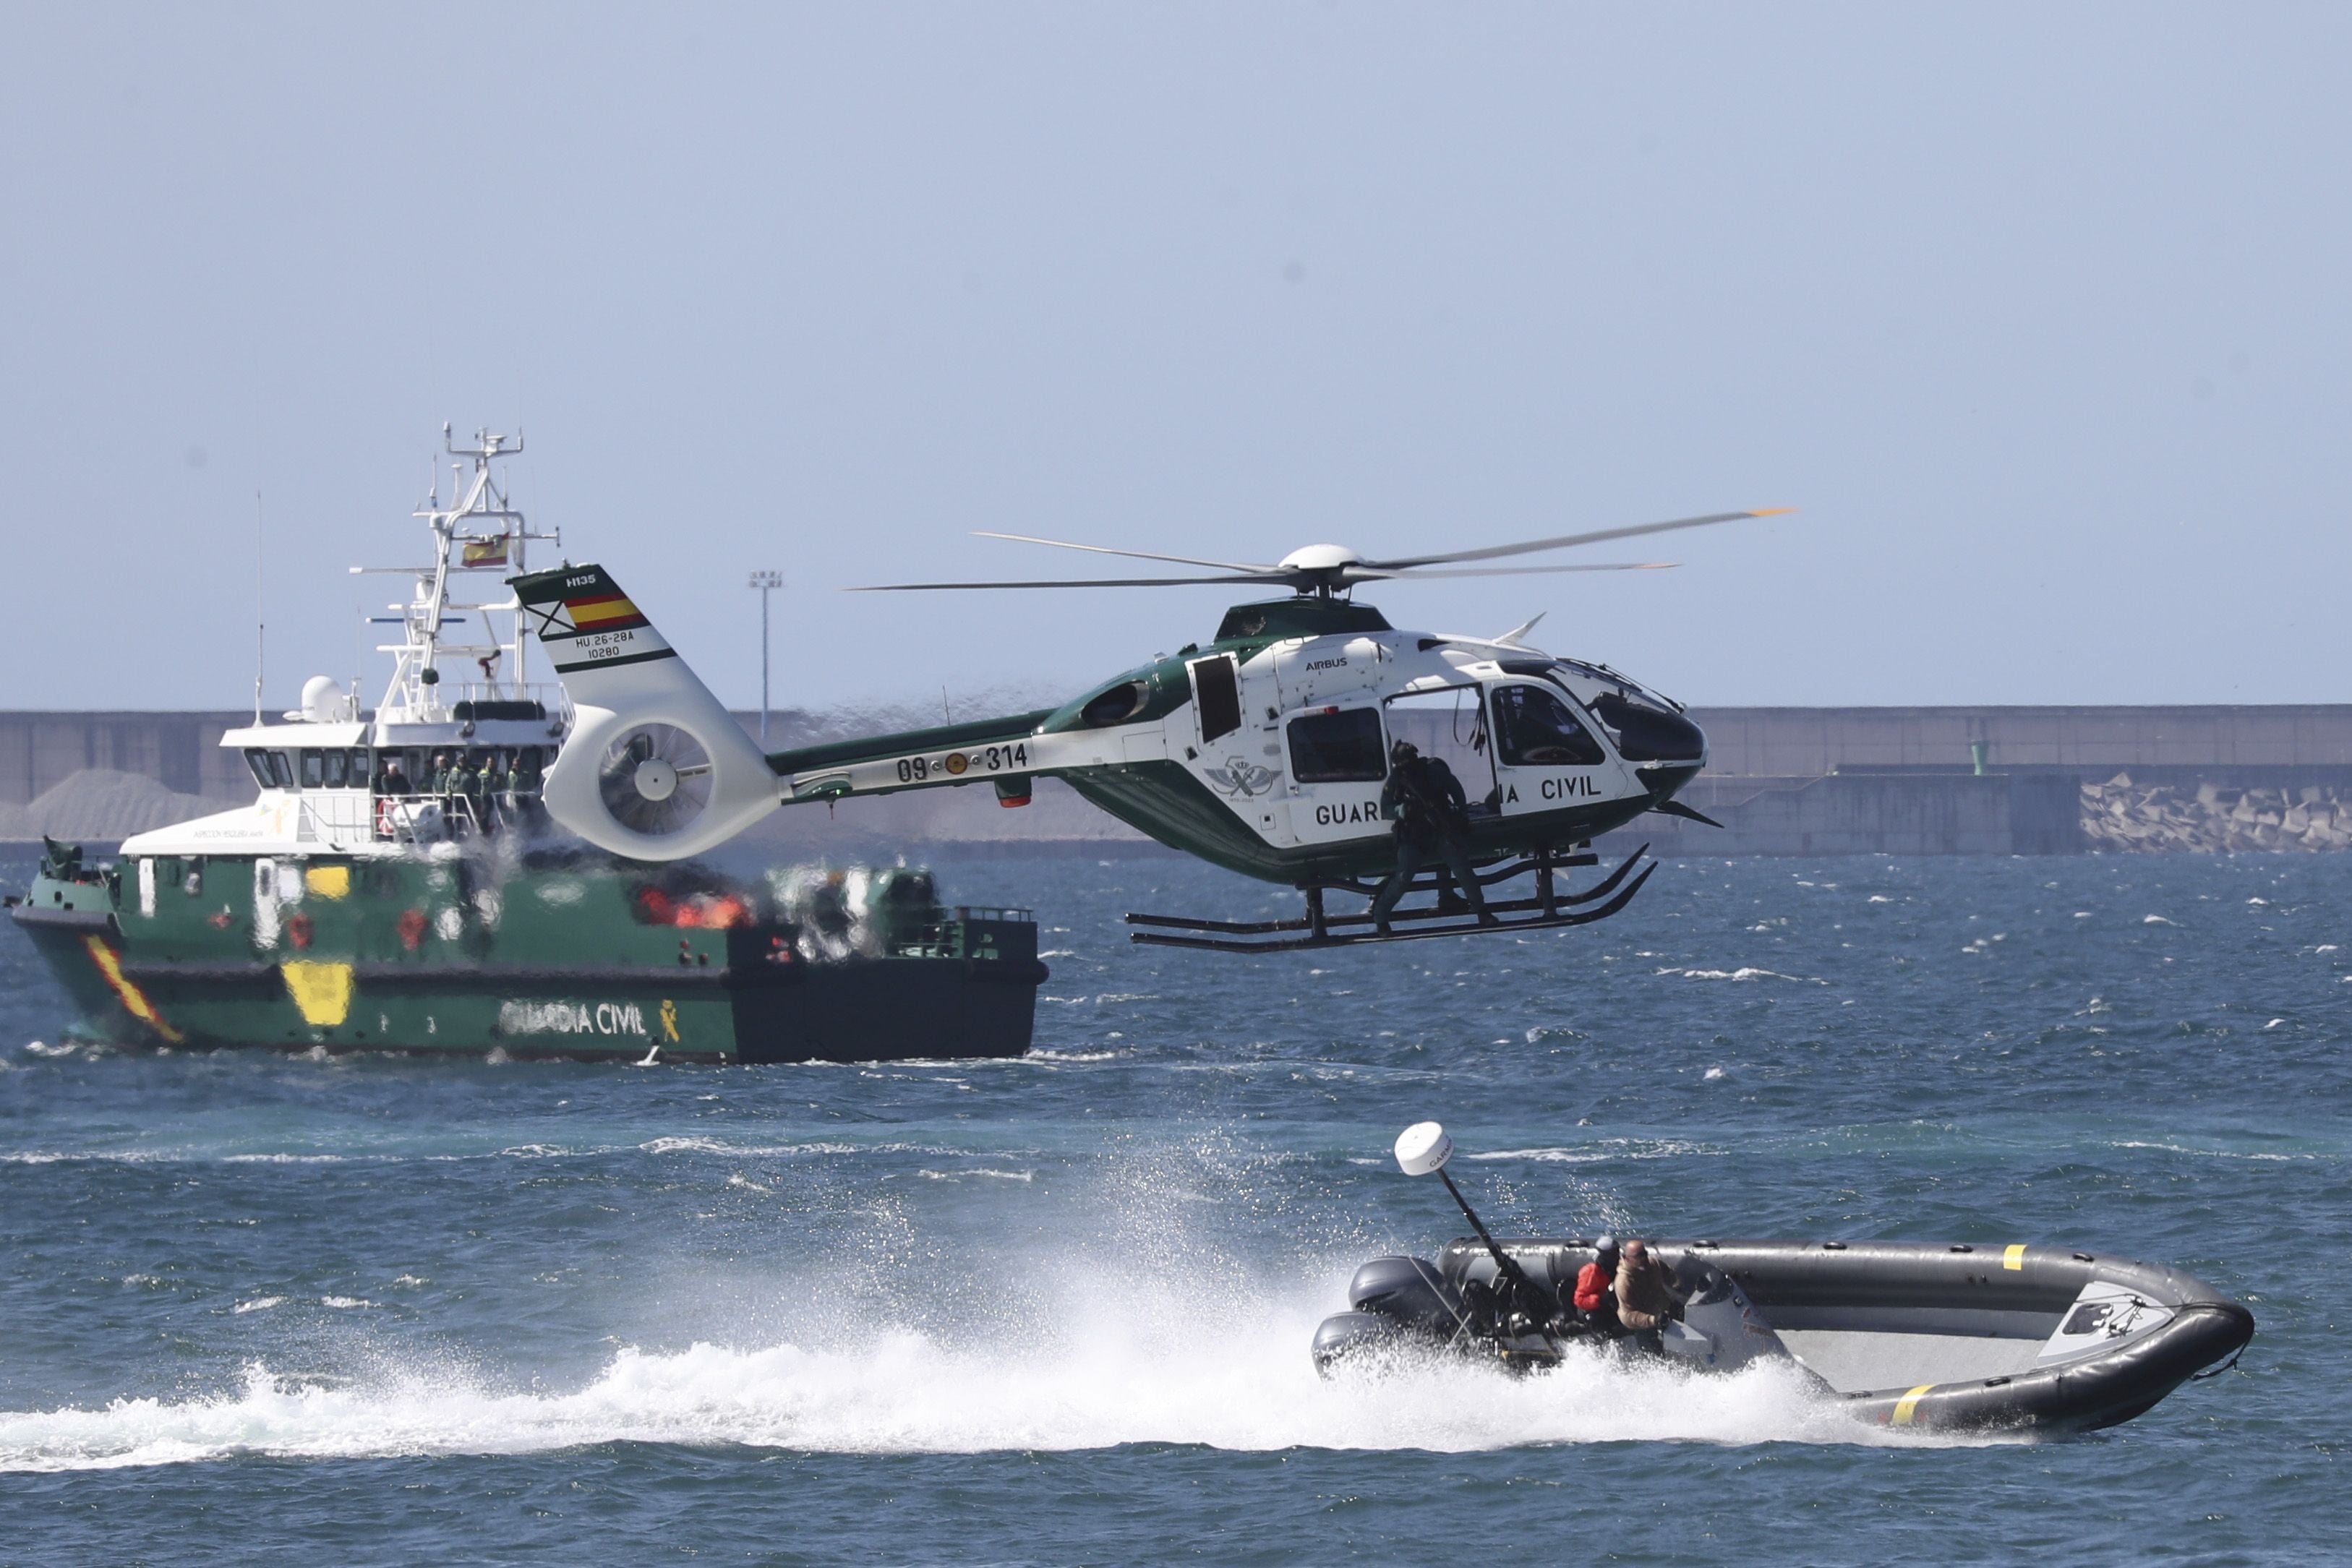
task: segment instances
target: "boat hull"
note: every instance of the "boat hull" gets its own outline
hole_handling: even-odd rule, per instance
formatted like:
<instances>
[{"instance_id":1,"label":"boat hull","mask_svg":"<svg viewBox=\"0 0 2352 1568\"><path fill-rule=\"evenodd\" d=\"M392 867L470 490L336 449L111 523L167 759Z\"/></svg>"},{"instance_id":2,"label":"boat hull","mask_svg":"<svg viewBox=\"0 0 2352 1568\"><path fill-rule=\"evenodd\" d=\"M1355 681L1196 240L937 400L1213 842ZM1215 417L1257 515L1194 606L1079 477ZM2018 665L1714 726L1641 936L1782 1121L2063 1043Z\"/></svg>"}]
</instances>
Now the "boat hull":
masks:
<instances>
[{"instance_id":1,"label":"boat hull","mask_svg":"<svg viewBox=\"0 0 2352 1568\"><path fill-rule=\"evenodd\" d=\"M42 881L12 914L74 1002L74 1037L129 1046L352 1051L761 1062L1018 1056L1029 1047L1044 965L1035 958L1034 925L1015 911L960 911L913 949L811 961L792 926L748 920L715 928L648 922L639 913L646 880L625 870L571 868L491 875L446 863L375 864L339 877L310 878L315 864L294 868L302 900L278 904L278 868L216 858L196 878L197 894L149 885L124 897L119 880ZM268 885L265 913L201 894L204 882Z\"/></svg>"},{"instance_id":2,"label":"boat hull","mask_svg":"<svg viewBox=\"0 0 2352 1568\"><path fill-rule=\"evenodd\" d=\"M1719 1281L1719 1289L1696 1291L1687 1319L1714 1335L1696 1364L1729 1369L1768 1357L1791 1360L1860 1421L1923 1429L2079 1432L2139 1416L2185 1382L2237 1355L2251 1339L2254 1322L2247 1307L2188 1274L2165 1267L2065 1249L2022 1245L1700 1240L1652 1242L1652 1253L1687 1282ZM1479 1241L1454 1240L1433 1265L1390 1258L1360 1270L1349 1312L1326 1321L1316 1340L1317 1363L1328 1372L1355 1351L1417 1342L1528 1367L1575 1354L1573 1333L1528 1351L1460 1327L1452 1312L1494 1285L1497 1267ZM1534 1283L1564 1301L1578 1271L1595 1256L1587 1239L1506 1240L1500 1244Z\"/></svg>"}]
</instances>

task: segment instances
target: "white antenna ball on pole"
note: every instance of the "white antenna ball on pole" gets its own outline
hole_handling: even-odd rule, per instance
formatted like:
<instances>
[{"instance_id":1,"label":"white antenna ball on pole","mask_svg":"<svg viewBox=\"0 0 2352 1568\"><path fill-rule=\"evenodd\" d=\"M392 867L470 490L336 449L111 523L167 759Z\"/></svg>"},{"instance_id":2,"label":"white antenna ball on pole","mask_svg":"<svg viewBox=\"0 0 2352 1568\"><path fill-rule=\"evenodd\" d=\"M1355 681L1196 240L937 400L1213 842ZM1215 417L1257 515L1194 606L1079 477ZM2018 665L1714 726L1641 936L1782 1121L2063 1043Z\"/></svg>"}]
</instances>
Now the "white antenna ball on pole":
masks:
<instances>
[{"instance_id":1,"label":"white antenna ball on pole","mask_svg":"<svg viewBox=\"0 0 2352 1568\"><path fill-rule=\"evenodd\" d=\"M1437 1171L1447 1163L1453 1151L1452 1141L1440 1124L1433 1121L1416 1124L1404 1130L1396 1140L1394 1153L1400 1166L1406 1175L1417 1176Z\"/></svg>"}]
</instances>

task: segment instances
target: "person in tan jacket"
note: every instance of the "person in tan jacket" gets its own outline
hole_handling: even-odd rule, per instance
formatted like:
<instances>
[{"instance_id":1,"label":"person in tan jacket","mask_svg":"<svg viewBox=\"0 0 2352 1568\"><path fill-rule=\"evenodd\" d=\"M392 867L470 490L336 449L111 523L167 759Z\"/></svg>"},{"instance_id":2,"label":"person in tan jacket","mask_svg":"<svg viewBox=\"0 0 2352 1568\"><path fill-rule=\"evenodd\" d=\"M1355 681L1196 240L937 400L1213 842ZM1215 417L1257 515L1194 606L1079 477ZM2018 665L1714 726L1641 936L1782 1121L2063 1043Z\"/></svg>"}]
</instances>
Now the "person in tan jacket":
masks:
<instances>
[{"instance_id":1,"label":"person in tan jacket","mask_svg":"<svg viewBox=\"0 0 2352 1568\"><path fill-rule=\"evenodd\" d=\"M1650 1252L1644 1241L1637 1238L1625 1240L1613 1283L1620 1323L1646 1348L1662 1351L1662 1331L1666 1322L1674 1319L1685 1298L1675 1288L1665 1270Z\"/></svg>"}]
</instances>

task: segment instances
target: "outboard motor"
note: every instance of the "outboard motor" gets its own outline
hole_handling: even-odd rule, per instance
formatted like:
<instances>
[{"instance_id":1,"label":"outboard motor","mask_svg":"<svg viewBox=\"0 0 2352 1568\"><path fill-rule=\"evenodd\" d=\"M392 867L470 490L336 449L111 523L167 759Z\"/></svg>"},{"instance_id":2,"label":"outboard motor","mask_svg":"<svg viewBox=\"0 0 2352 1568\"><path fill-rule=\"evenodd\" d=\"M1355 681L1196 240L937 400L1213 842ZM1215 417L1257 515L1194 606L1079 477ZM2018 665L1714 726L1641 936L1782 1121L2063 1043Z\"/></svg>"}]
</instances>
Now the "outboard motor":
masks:
<instances>
[{"instance_id":1,"label":"outboard motor","mask_svg":"<svg viewBox=\"0 0 2352 1568\"><path fill-rule=\"evenodd\" d=\"M1442 1350L1466 1322L1466 1311L1460 1293L1432 1261L1408 1257L1386 1257L1369 1261L1358 1270L1349 1286L1350 1311L1326 1319L1315 1335L1312 1354L1317 1369L1326 1374L1341 1360L1362 1352L1391 1353L1407 1346Z\"/></svg>"}]
</instances>

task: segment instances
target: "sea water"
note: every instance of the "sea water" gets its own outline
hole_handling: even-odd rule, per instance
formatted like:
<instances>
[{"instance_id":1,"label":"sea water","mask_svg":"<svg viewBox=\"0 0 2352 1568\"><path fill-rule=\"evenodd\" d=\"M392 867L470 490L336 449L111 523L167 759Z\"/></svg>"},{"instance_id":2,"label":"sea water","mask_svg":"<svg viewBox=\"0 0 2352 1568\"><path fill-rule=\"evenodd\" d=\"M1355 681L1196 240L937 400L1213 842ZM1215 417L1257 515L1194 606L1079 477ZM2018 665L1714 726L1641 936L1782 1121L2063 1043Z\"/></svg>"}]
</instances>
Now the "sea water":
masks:
<instances>
[{"instance_id":1,"label":"sea water","mask_svg":"<svg viewBox=\"0 0 2352 1568\"><path fill-rule=\"evenodd\" d=\"M480 1561L1033 1563L1444 1561L2320 1560L2352 1552L2347 1469L2352 1228L2352 856L1672 862L1621 918L1586 930L1250 957L1130 947L1118 917L1129 909L1263 916L1293 897L1178 859L987 861L941 866L954 896L1035 906L1047 963L1034 1053L1022 1061L728 1068L112 1051L60 1045L66 1006L19 932L0 933L0 1562ZM1387 1151L1401 1126L1431 1117L1456 1136L1455 1176L1499 1232L2044 1242L2179 1265L2252 1305L2259 1329L2242 1364L2105 1434L2045 1442L1905 1435L1861 1426L1772 1368L1725 1378L1585 1364L1520 1382L1471 1367L1412 1369L1381 1383L1318 1382L1307 1345L1364 1258L1434 1249L1463 1228L1440 1186L1399 1175Z\"/></svg>"}]
</instances>

